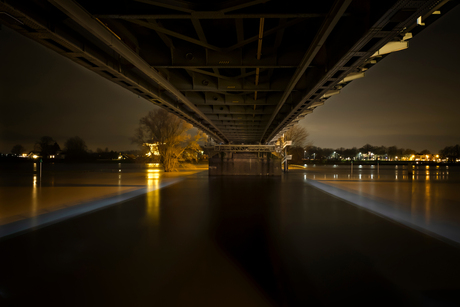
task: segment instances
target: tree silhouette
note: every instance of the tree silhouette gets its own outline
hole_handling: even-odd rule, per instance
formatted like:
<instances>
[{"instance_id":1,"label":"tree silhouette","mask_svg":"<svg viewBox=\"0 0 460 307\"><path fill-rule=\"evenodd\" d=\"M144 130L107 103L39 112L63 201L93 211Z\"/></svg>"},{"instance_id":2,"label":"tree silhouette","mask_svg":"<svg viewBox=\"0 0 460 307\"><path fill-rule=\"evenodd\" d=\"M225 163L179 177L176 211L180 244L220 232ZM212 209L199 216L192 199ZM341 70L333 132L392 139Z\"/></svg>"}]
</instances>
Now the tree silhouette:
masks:
<instances>
[{"instance_id":1,"label":"tree silhouette","mask_svg":"<svg viewBox=\"0 0 460 307\"><path fill-rule=\"evenodd\" d=\"M67 157L72 158L80 158L86 155L87 151L87 146L84 140L77 136L70 138L66 140L65 145L66 153Z\"/></svg>"},{"instance_id":2,"label":"tree silhouette","mask_svg":"<svg viewBox=\"0 0 460 307\"><path fill-rule=\"evenodd\" d=\"M11 150L11 153L15 155L20 155L26 151L24 147L22 145L18 144L16 146L15 144Z\"/></svg>"},{"instance_id":3,"label":"tree silhouette","mask_svg":"<svg viewBox=\"0 0 460 307\"><path fill-rule=\"evenodd\" d=\"M40 140L36 143L35 150L41 151L40 152L41 156L45 158L51 155L56 153L53 153L53 147L56 142L55 141L52 137L46 136L44 136L40 138Z\"/></svg>"}]
</instances>

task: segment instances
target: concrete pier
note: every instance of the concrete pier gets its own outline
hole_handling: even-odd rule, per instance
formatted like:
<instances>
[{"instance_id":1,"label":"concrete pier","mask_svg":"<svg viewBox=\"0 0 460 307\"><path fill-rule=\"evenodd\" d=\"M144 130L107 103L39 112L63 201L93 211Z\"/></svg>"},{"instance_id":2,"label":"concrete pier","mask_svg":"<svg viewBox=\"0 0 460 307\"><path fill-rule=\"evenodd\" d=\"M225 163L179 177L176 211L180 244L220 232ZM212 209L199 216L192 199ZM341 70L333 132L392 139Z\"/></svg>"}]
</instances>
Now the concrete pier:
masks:
<instances>
[{"instance_id":1,"label":"concrete pier","mask_svg":"<svg viewBox=\"0 0 460 307\"><path fill-rule=\"evenodd\" d=\"M270 152L221 152L209 159L209 176L240 175L277 176L281 176L281 160Z\"/></svg>"}]
</instances>

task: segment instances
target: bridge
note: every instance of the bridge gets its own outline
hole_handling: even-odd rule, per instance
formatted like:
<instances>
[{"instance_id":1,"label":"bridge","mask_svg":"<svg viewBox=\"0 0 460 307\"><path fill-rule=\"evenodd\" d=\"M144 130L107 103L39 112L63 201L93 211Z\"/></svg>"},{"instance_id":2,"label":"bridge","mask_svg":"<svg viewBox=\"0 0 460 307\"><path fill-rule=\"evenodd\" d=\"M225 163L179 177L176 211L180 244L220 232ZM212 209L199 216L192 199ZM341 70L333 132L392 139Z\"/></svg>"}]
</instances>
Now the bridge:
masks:
<instances>
[{"instance_id":1,"label":"bridge","mask_svg":"<svg viewBox=\"0 0 460 307\"><path fill-rule=\"evenodd\" d=\"M413 1L403 0L373 1L369 0L333 0L314 1L302 7L296 0L219 0L213 1L145 0L100 1L80 0L1 0L0 5L0 22L22 34L50 48L64 56L178 116L205 132L219 144L272 144L288 129L334 95L350 82L365 75L366 71L390 53L408 47L408 40L456 5L456 1L438 0Z\"/></svg>"}]
</instances>

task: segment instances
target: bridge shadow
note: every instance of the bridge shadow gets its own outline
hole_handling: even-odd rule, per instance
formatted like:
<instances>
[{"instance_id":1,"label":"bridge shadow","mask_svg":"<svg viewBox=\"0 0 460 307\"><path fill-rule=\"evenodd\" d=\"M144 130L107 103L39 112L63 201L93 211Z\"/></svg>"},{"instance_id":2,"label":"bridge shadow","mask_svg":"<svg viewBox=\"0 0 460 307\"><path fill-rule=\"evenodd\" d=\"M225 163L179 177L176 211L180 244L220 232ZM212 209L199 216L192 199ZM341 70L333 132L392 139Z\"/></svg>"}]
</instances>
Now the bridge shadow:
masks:
<instances>
[{"instance_id":1,"label":"bridge shadow","mask_svg":"<svg viewBox=\"0 0 460 307\"><path fill-rule=\"evenodd\" d=\"M210 177L210 201L212 216L210 233L212 238L223 251L246 275L265 295L268 300L278 305L283 301L278 279L274 253L271 240L270 227L271 212L276 203L276 197L268 192L270 186L279 183L280 178L263 178L257 181L250 177Z\"/></svg>"},{"instance_id":2,"label":"bridge shadow","mask_svg":"<svg viewBox=\"0 0 460 307\"><path fill-rule=\"evenodd\" d=\"M210 204L213 218L210 231L212 238L220 248L258 288L274 306L335 306L348 302L355 305L364 305L383 306L398 302L411 305L411 301L403 291L374 267L377 259L369 258L366 252L360 253L354 249L357 239L344 240L345 234L338 236L335 228L341 228L348 217L345 212L342 220L330 217L331 209L335 210L338 200L318 191L306 193L302 186L286 182L280 177L255 178L245 177L210 177ZM307 215L298 211L307 203L310 211ZM351 230L354 234L356 229Z\"/></svg>"}]
</instances>

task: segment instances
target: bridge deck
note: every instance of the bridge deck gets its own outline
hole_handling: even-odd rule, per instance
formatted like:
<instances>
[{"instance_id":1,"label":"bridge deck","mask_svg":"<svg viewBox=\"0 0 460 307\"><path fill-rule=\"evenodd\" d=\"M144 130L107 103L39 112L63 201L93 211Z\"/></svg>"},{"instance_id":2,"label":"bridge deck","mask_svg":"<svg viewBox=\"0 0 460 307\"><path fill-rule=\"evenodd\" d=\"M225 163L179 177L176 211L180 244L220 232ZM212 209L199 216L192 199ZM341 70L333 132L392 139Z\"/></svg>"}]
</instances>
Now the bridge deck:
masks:
<instances>
[{"instance_id":1,"label":"bridge deck","mask_svg":"<svg viewBox=\"0 0 460 307\"><path fill-rule=\"evenodd\" d=\"M209 178L205 172L191 176L180 182L98 211L0 241L0 302L20 305L77 306L109 305L138 306L265 306L344 305L348 302L354 305L381 306L393 305L416 306L433 302L438 306L448 302L460 303L456 291L460 286L460 250L431 237L373 214L325 193L302 180L303 174L294 171L279 178Z\"/></svg>"},{"instance_id":2,"label":"bridge deck","mask_svg":"<svg viewBox=\"0 0 460 307\"><path fill-rule=\"evenodd\" d=\"M219 143L240 144L266 144L275 142L283 133L333 96L351 81L359 78L391 52L406 49L410 38L416 35L457 5L458 1L427 0L423 1L398 0L372 1L333 0L309 1L307 5L299 6L298 1L284 0L229 1L225 0L204 1L122 0L112 2L80 0L5 0L0 2L0 22L141 97L189 122Z\"/></svg>"}]
</instances>

